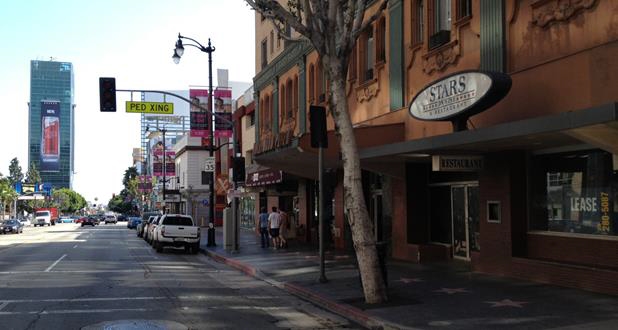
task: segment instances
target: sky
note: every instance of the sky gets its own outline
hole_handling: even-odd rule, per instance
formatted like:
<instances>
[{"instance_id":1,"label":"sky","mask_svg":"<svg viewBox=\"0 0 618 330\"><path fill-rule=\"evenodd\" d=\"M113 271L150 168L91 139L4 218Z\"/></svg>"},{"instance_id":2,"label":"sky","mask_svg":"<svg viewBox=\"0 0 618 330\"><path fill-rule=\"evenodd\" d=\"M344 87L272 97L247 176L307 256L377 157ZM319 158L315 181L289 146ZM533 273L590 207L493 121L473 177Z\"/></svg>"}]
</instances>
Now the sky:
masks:
<instances>
[{"instance_id":1,"label":"sky","mask_svg":"<svg viewBox=\"0 0 618 330\"><path fill-rule=\"evenodd\" d=\"M4 44L0 53L0 99L3 103L0 109L0 173L6 176L11 159L17 157L25 175L28 165L28 107L30 88L30 60L52 60L72 63L74 71L75 133L75 163L73 189L90 201L98 200L104 203L121 190L123 173L132 163L132 148L140 146L139 114L124 113L124 102L130 98L130 93L117 93L118 113L101 113L99 109L98 77L115 77L117 89L186 90L191 86L208 86L208 54L188 46L179 64L174 64L172 57L178 34L193 38L206 46L209 37L216 50L212 53L213 67L213 84L217 82L216 69L229 69L229 81L251 82L255 72L254 40L255 36L254 13L242 0L54 0L0 0L0 41Z\"/></svg>"}]
</instances>

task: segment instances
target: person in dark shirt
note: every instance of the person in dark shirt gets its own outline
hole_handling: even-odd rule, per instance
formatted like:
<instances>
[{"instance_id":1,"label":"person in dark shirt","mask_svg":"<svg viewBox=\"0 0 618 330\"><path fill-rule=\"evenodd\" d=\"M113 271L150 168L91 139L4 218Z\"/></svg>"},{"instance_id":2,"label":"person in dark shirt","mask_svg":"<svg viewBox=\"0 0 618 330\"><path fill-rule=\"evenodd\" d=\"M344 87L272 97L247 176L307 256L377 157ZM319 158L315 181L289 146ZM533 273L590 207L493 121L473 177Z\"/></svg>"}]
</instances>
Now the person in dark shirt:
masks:
<instances>
[{"instance_id":1,"label":"person in dark shirt","mask_svg":"<svg viewBox=\"0 0 618 330\"><path fill-rule=\"evenodd\" d=\"M259 216L259 228L261 240L261 247L264 248L268 248L269 246L269 240L268 219L269 215L267 211L266 207L262 207Z\"/></svg>"}]
</instances>

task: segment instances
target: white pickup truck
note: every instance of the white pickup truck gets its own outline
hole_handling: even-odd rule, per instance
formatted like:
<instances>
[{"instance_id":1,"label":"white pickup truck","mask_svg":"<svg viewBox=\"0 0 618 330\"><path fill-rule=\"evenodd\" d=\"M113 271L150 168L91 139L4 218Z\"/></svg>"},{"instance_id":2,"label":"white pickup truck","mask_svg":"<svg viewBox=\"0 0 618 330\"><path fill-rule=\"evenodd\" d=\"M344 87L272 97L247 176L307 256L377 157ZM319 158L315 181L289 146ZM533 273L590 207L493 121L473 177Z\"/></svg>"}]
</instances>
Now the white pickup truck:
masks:
<instances>
[{"instance_id":1,"label":"white pickup truck","mask_svg":"<svg viewBox=\"0 0 618 330\"><path fill-rule=\"evenodd\" d=\"M184 247L186 251L196 254L199 250L200 246L200 227L196 226L195 225L191 216L178 214L165 214L162 215L154 232L152 238L152 244L157 252L162 252L164 247L168 246L179 247Z\"/></svg>"}]
</instances>

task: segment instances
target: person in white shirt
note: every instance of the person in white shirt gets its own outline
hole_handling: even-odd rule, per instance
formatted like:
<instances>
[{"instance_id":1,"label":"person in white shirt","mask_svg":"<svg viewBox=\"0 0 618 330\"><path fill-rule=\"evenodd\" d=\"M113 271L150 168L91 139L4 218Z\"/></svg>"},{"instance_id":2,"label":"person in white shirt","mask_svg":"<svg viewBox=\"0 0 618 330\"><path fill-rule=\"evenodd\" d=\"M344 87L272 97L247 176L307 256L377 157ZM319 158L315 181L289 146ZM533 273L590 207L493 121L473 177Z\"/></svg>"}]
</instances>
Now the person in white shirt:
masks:
<instances>
[{"instance_id":1,"label":"person in white shirt","mask_svg":"<svg viewBox=\"0 0 618 330\"><path fill-rule=\"evenodd\" d=\"M277 210L277 207L272 207L272 211L269 215L268 220L268 226L270 235L272 238L273 246L276 250L280 243L279 234L280 225L281 221L281 217Z\"/></svg>"}]
</instances>

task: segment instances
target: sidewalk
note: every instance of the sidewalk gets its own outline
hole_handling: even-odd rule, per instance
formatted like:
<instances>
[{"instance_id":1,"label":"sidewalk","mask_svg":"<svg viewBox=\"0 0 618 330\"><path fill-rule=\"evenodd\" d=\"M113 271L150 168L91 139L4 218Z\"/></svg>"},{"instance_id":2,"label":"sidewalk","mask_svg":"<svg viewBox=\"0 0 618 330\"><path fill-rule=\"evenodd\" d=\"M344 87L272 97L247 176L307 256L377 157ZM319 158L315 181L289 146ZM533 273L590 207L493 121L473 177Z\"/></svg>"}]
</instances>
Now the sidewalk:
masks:
<instances>
[{"instance_id":1,"label":"sidewalk","mask_svg":"<svg viewBox=\"0 0 618 330\"><path fill-rule=\"evenodd\" d=\"M422 329L436 328L477 329L546 329L550 328L573 329L618 329L618 297L474 273L470 272L465 263L457 263L421 265L388 260L388 290L389 300L386 304L372 305L365 304L353 255L330 253L326 254L326 276L329 280L326 284L319 283L319 257L316 250L299 247L275 250L260 247L259 237L251 231L241 230L240 251L233 254L223 249L222 228L217 228L216 247L206 247L206 240L202 241L202 248L204 253L249 275L261 279L326 309L343 316L367 328Z\"/></svg>"}]
</instances>

